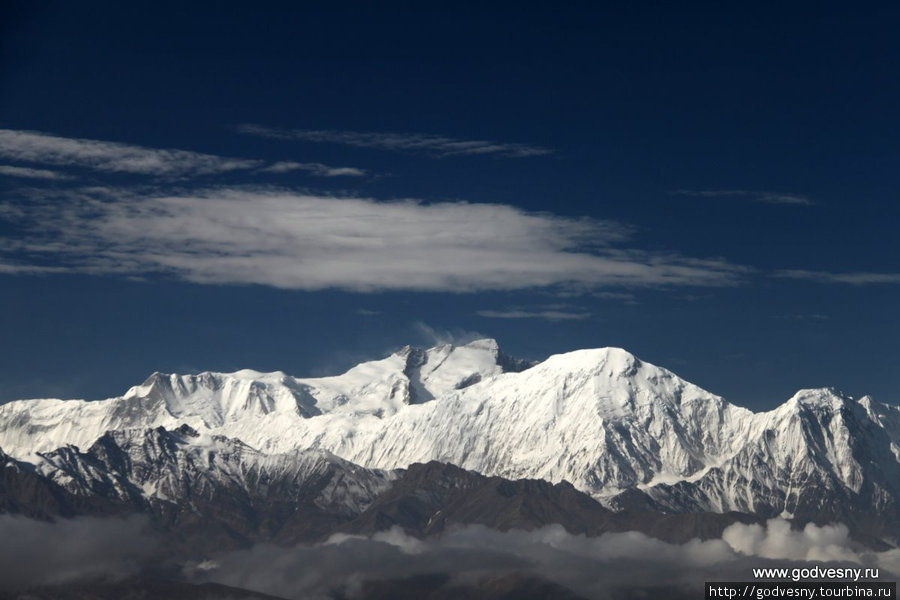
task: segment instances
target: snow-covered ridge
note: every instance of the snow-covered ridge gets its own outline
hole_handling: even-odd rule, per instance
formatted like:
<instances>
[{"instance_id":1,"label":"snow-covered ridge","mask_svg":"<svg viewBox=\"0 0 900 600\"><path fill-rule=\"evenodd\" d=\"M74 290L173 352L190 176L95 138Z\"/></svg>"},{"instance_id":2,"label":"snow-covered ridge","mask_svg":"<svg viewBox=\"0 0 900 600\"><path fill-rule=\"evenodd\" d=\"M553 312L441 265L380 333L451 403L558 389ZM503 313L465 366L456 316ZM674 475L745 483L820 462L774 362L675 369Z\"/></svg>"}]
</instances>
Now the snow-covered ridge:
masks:
<instances>
[{"instance_id":1,"label":"snow-covered ridge","mask_svg":"<svg viewBox=\"0 0 900 600\"><path fill-rule=\"evenodd\" d=\"M266 454L256 451L239 440L198 432L185 425L171 431L162 428L109 431L83 452L71 445L41 455L36 465L37 472L77 495L99 495L128 503L147 504L163 501L182 505L214 498L217 490L227 490L227 494L255 498L275 497L284 501L315 495L314 503L333 512L359 513L397 477L398 473L360 468L323 450L297 450L282 454Z\"/></svg>"},{"instance_id":2,"label":"snow-covered ridge","mask_svg":"<svg viewBox=\"0 0 900 600\"><path fill-rule=\"evenodd\" d=\"M261 432L247 431L266 420L284 424L326 415L339 416L352 420L366 417L387 418L408 405L430 401L439 396L506 372L525 370L531 363L506 357L494 340L477 340L464 346L440 345L428 350L407 346L384 359L361 363L339 376L316 378L296 378L281 372L264 373L248 370L227 373L205 372L195 375L154 373L142 384L129 389L123 396L97 401L44 399L14 401L0 406L0 447L21 460L70 444L85 448L108 430L151 428L161 426L171 430L185 424L197 430L224 433L248 442L251 438L266 450L302 448L289 439L270 443L260 440Z\"/></svg>"},{"instance_id":3,"label":"snow-covered ridge","mask_svg":"<svg viewBox=\"0 0 900 600\"><path fill-rule=\"evenodd\" d=\"M311 379L246 371L181 376L156 374L121 397L97 402L46 400L22 401L0 406L0 448L19 460L44 461L34 454L73 444L85 449L109 430L189 426L197 431L239 440L262 455L320 449L367 468L394 469L433 459L490 475L565 481L608 502L623 490L640 489L661 506L674 510L726 510L791 512L816 498L808 491L817 487L858 496L887 507L900 492L900 409L865 398L854 400L829 389L803 390L775 410L754 414L615 347L558 354L532 367L505 357L494 340L481 340L465 346L440 346L426 350L407 347L383 360L364 363L339 376Z\"/></svg>"}]
</instances>

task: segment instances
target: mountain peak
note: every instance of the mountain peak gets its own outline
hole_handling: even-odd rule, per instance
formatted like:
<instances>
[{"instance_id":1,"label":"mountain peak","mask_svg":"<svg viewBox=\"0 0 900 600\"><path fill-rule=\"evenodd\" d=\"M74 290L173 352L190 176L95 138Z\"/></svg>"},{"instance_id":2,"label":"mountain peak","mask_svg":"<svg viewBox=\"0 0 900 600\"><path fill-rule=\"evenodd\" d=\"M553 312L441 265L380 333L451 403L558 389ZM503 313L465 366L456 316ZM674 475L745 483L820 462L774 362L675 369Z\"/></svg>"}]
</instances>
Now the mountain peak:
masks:
<instances>
[{"instance_id":1,"label":"mountain peak","mask_svg":"<svg viewBox=\"0 0 900 600\"><path fill-rule=\"evenodd\" d=\"M630 377L646 364L624 349L616 347L604 347L600 348L578 350L552 356L540 364L540 368L557 369L576 372L592 372L597 373L604 372L610 375ZM652 367L661 371L666 370L656 367Z\"/></svg>"},{"instance_id":2,"label":"mountain peak","mask_svg":"<svg viewBox=\"0 0 900 600\"><path fill-rule=\"evenodd\" d=\"M148 386L152 385L162 379L167 378L171 375L158 371L154 371L140 386Z\"/></svg>"},{"instance_id":3,"label":"mountain peak","mask_svg":"<svg viewBox=\"0 0 900 600\"><path fill-rule=\"evenodd\" d=\"M846 403L853 399L834 388L829 387L825 388L820 388L802 389L795 393L784 406L800 406L808 408L823 408L838 409Z\"/></svg>"}]
</instances>

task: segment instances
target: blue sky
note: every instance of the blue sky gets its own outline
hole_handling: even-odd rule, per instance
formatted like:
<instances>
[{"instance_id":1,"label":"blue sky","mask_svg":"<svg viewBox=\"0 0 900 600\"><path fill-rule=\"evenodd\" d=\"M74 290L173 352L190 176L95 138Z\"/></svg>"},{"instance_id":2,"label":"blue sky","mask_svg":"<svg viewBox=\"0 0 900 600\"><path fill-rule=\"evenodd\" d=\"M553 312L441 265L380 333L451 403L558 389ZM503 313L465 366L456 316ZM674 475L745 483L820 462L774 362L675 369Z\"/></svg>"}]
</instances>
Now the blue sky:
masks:
<instances>
[{"instance_id":1,"label":"blue sky","mask_svg":"<svg viewBox=\"0 0 900 600\"><path fill-rule=\"evenodd\" d=\"M402 346L494 336L510 354L535 359L577 348L619 345L745 407L770 408L804 387L831 387L900 402L900 263L898 183L900 12L892 3L844 4L626 3L526 8L519 4L366 3L218 6L195 3L8 3L0 11L0 402L23 397L105 397L121 393L154 371L279 369L298 375L332 374Z\"/></svg>"}]
</instances>

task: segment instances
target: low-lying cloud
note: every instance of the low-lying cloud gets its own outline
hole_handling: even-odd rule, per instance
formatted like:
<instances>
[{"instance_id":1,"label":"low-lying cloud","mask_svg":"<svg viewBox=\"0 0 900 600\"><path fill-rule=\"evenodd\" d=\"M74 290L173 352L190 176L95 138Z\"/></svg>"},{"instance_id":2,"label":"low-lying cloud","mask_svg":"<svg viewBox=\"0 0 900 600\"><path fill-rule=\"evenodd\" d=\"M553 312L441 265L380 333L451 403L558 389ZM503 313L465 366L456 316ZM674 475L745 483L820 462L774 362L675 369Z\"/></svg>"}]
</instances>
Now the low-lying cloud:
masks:
<instances>
[{"instance_id":1,"label":"low-lying cloud","mask_svg":"<svg viewBox=\"0 0 900 600\"><path fill-rule=\"evenodd\" d=\"M806 561L836 561L881 567L883 579L900 573L899 552L863 553L855 551L844 526L808 526L801 531L792 531L788 522L776 519L764 526L736 524L726 530L722 539L671 544L634 532L606 534L595 538L569 534L558 524L530 532L520 531L501 532L480 526L469 526L424 541L394 530L368 537L335 536L323 544L303 545L288 549L265 545L227 554L186 569L190 576L293 598L331 598L336 591L352 597L365 581L400 579L416 575L443 573L451 575L450 585L504 572L535 576L561 585L587 598L603 599L617 596L622 590L638 588L673 588L700 595L704 581L751 580L753 567L786 567Z\"/></svg>"},{"instance_id":2,"label":"low-lying cloud","mask_svg":"<svg viewBox=\"0 0 900 600\"><path fill-rule=\"evenodd\" d=\"M446 202L429 204L414 200L383 202L365 198L342 198L293 192L239 188L220 188L178 193L140 192L108 188L88 188L30 197L26 202L0 202L0 216L20 228L21 234L0 242L0 263L23 269L28 265L63 267L72 272L136 276L163 274L202 284L255 284L301 290L341 289L362 292L393 290L466 292L564 286L589 290L611 286L724 286L737 284L747 270L720 259L700 259L627 247L633 232L627 227L612 221L529 212L510 205Z\"/></svg>"},{"instance_id":3,"label":"low-lying cloud","mask_svg":"<svg viewBox=\"0 0 900 600\"><path fill-rule=\"evenodd\" d=\"M3 513L0 517L0 591L18 590L41 585L56 585L79 581L116 581L138 573L158 550L156 538L147 532L147 520L142 517L114 518L95 518L83 517L46 522Z\"/></svg>"},{"instance_id":4,"label":"low-lying cloud","mask_svg":"<svg viewBox=\"0 0 900 600\"><path fill-rule=\"evenodd\" d=\"M900 574L900 549L877 553L858 548L843 525L808 526L794 531L786 520L774 519L763 525L734 524L726 529L721 538L673 545L636 532L611 533L596 537L570 534L557 524L529 532L518 530L503 532L476 525L462 527L422 541L396 528L367 537L338 534L323 543L286 547L264 544L181 563L180 568L186 580L196 583L209 581L295 599L351 598L365 588L366 582L398 580L417 575L441 573L449 576L446 586L465 586L496 575L511 574L550 581L592 600L620 597L623 590L678 590L690 595L701 593L704 581L753 580L752 568L809 566L810 561L879 568L881 581L890 581ZM10 515L0 515L0 593L47 585L64 585L79 582L111 582L150 572L171 572L174 566L143 517L113 518L79 518L46 522Z\"/></svg>"},{"instance_id":5,"label":"low-lying cloud","mask_svg":"<svg viewBox=\"0 0 900 600\"><path fill-rule=\"evenodd\" d=\"M783 519L772 519L765 526L754 524L749 525L737 524L729 527L723 533L723 540L736 551L744 554L766 558L808 561L840 561L859 562L859 556L849 548L850 541L848 528L842 524L821 526L810 524L802 530L796 531L791 529L789 522Z\"/></svg>"}]
</instances>

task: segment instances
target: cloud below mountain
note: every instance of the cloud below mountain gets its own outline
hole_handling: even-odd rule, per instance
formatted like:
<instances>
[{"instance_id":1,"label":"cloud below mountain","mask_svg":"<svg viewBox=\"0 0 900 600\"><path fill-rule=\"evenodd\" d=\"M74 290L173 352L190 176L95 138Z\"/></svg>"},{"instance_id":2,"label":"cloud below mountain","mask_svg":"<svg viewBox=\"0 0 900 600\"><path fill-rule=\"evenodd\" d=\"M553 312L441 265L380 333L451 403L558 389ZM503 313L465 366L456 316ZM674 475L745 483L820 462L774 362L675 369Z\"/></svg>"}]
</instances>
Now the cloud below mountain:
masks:
<instances>
[{"instance_id":1,"label":"cloud below mountain","mask_svg":"<svg viewBox=\"0 0 900 600\"><path fill-rule=\"evenodd\" d=\"M0 517L0 591L21 589L41 585L55 585L78 581L116 581L137 573L150 561L159 548L156 538L146 531L147 519L141 516L122 518L98 518L82 517L45 522L3 513Z\"/></svg>"},{"instance_id":2,"label":"cloud below mountain","mask_svg":"<svg viewBox=\"0 0 900 600\"><path fill-rule=\"evenodd\" d=\"M752 580L752 568L809 566L809 561L880 568L882 581L900 573L900 549L877 553L859 550L843 525L809 526L795 532L784 519L772 519L764 526L735 524L726 529L721 539L670 544L636 532L611 533L596 537L569 534L558 524L531 531L497 531L476 524L456 529L437 537L417 539L396 528L367 537L336 534L324 543L286 547L263 544L181 564L183 576L196 583L209 581L290 598L333 599L335 592L352 598L366 582L398 580L418 575L441 573L449 575L447 586L466 585L496 574L518 574L554 582L588 598L608 598L625 589L676 589L696 594L707 580ZM158 569L167 563L156 536L148 531L144 517L61 519L51 523L10 515L0 515L0 591L14 591L42 585L62 585L79 582L110 582Z\"/></svg>"},{"instance_id":3,"label":"cloud below mountain","mask_svg":"<svg viewBox=\"0 0 900 600\"><path fill-rule=\"evenodd\" d=\"M845 527L808 525L803 531L791 531L789 522L773 518L766 526L734 524L725 531L722 539L702 541L695 539L683 545L670 544L636 532L607 534L595 538L569 534L558 524L529 532L515 530L502 532L479 526L467 526L439 537L420 540L395 529L369 537L335 536L323 544L298 546L288 549L267 545L229 553L199 565L190 565L185 571L196 580L208 580L293 598L328 598L338 589L352 597L366 580L389 580L434 573L450 574L450 585L471 582L487 575L508 572L540 577L566 587L587 598L607 598L626 588L677 588L689 593L701 593L704 581L753 579L751 568L797 566L806 560L833 561L879 567L892 573L900 573L900 551L860 554L853 550Z\"/></svg>"}]
</instances>

